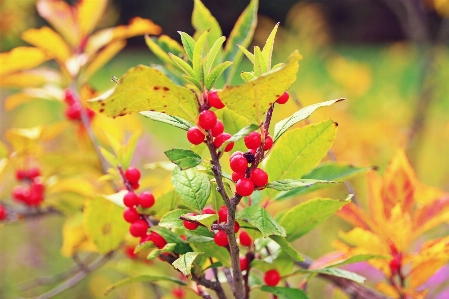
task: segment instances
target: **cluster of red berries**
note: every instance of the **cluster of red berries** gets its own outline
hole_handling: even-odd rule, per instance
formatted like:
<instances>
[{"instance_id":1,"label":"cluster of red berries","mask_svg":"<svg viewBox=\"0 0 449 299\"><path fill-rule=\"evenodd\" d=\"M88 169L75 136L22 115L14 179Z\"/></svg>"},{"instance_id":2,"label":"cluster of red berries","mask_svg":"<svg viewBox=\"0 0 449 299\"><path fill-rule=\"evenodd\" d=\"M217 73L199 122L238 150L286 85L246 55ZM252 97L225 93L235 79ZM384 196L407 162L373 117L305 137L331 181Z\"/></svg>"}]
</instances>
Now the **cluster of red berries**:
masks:
<instances>
[{"instance_id":1,"label":"cluster of red berries","mask_svg":"<svg viewBox=\"0 0 449 299\"><path fill-rule=\"evenodd\" d=\"M65 111L65 115L68 120L75 121L81 121L81 115L83 107L79 101L77 101L73 92L69 87L65 91L65 95L64 100L67 105L67 107ZM91 121L95 115L95 112L89 108L85 109L87 117L88 117Z\"/></svg>"},{"instance_id":2,"label":"cluster of red berries","mask_svg":"<svg viewBox=\"0 0 449 299\"><path fill-rule=\"evenodd\" d=\"M199 115L197 123L198 126L191 127L187 133L187 138L189 142L195 145L199 145L204 141L206 134L210 134L214 137L213 142L215 147L218 148L229 139L232 137L229 133L224 132L224 127L223 123L219 120L214 112L210 110L203 110ZM223 108L224 106L219 97L216 91L210 91L207 98L208 103L209 107L213 107L219 109ZM225 147L225 152L231 151L235 143L231 142Z\"/></svg>"},{"instance_id":3,"label":"cluster of red berries","mask_svg":"<svg viewBox=\"0 0 449 299\"><path fill-rule=\"evenodd\" d=\"M0 204L0 221L4 220L5 218L6 220L7 214L7 210L4 206Z\"/></svg>"},{"instance_id":4,"label":"cluster of red berries","mask_svg":"<svg viewBox=\"0 0 449 299\"><path fill-rule=\"evenodd\" d=\"M21 185L15 186L12 192L12 197L19 202L23 203L29 206L38 206L43 202L44 198L45 186L42 182L41 176L40 169L36 167L26 169L20 169L16 171L16 177L17 181L22 182L26 184L25 186Z\"/></svg>"},{"instance_id":5,"label":"cluster of red berries","mask_svg":"<svg viewBox=\"0 0 449 299\"><path fill-rule=\"evenodd\" d=\"M272 269L265 272L264 276L264 280L267 285L270 286L276 286L279 282L281 278L280 274L276 269Z\"/></svg>"}]
</instances>

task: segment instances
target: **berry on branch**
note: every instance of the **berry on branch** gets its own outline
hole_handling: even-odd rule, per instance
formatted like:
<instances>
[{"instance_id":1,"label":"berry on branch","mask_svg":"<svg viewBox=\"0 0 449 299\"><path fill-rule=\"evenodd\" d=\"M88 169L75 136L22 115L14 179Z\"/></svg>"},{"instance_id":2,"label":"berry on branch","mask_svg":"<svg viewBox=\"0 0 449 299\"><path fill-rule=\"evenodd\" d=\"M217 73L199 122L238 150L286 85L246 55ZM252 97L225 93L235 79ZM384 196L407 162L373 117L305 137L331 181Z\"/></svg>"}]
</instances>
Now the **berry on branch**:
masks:
<instances>
[{"instance_id":1,"label":"berry on branch","mask_svg":"<svg viewBox=\"0 0 449 299\"><path fill-rule=\"evenodd\" d=\"M198 223L187 220L183 220L183 224L186 229L191 230L195 230L197 229L199 225ZM193 213L189 213L186 215L191 216L195 216L198 214Z\"/></svg>"},{"instance_id":2,"label":"berry on branch","mask_svg":"<svg viewBox=\"0 0 449 299\"><path fill-rule=\"evenodd\" d=\"M139 198L138 200L140 205L144 208L150 208L154 205L155 201L155 199L152 193L147 191L144 191L146 192L142 192L139 196Z\"/></svg>"},{"instance_id":3,"label":"berry on branch","mask_svg":"<svg viewBox=\"0 0 449 299\"><path fill-rule=\"evenodd\" d=\"M242 230L239 235L240 244L243 246L250 247L252 243L252 240L248 233L246 231Z\"/></svg>"},{"instance_id":4,"label":"berry on branch","mask_svg":"<svg viewBox=\"0 0 449 299\"><path fill-rule=\"evenodd\" d=\"M217 118L214 112L209 110L204 110L206 111L202 111L199 115L198 121L198 125L205 130L209 130L213 128L216 124L217 120Z\"/></svg>"},{"instance_id":5,"label":"berry on branch","mask_svg":"<svg viewBox=\"0 0 449 299\"><path fill-rule=\"evenodd\" d=\"M227 236L225 232L220 230L220 231L217 232L214 237L214 241L218 246L222 246L223 247L227 245L228 245L228 240Z\"/></svg>"},{"instance_id":6,"label":"berry on branch","mask_svg":"<svg viewBox=\"0 0 449 299\"><path fill-rule=\"evenodd\" d=\"M225 106L222 102L217 93L217 91L213 90L211 91L210 91L207 98L209 106L213 107L217 109L221 109L225 107Z\"/></svg>"},{"instance_id":7,"label":"berry on branch","mask_svg":"<svg viewBox=\"0 0 449 299\"><path fill-rule=\"evenodd\" d=\"M251 132L251 133L244 137L244 141L245 145L248 149L257 149L261 144L261 137L260 133L256 132Z\"/></svg>"},{"instance_id":8,"label":"berry on branch","mask_svg":"<svg viewBox=\"0 0 449 299\"><path fill-rule=\"evenodd\" d=\"M230 161L230 166L233 171L239 173L245 173L248 166L248 163L246 159L243 155L236 155L238 156L234 156Z\"/></svg>"},{"instance_id":9,"label":"berry on branch","mask_svg":"<svg viewBox=\"0 0 449 299\"><path fill-rule=\"evenodd\" d=\"M264 278L265 283L269 286L276 286L279 282L281 278L281 277L279 273L276 269L271 269L265 273Z\"/></svg>"},{"instance_id":10,"label":"berry on branch","mask_svg":"<svg viewBox=\"0 0 449 299\"><path fill-rule=\"evenodd\" d=\"M286 91L275 101L280 104L285 104L289 99L289 93Z\"/></svg>"},{"instance_id":11,"label":"berry on branch","mask_svg":"<svg viewBox=\"0 0 449 299\"><path fill-rule=\"evenodd\" d=\"M204 140L205 136L198 127L191 127L187 132L187 137L188 141L194 145L198 145L202 143Z\"/></svg>"},{"instance_id":12,"label":"berry on branch","mask_svg":"<svg viewBox=\"0 0 449 299\"><path fill-rule=\"evenodd\" d=\"M214 138L214 142L213 142L215 147L218 148L226 141L232 137L230 134L226 133L223 133ZM230 142L225 148L224 151L227 152L231 151L234 146L234 142Z\"/></svg>"},{"instance_id":13,"label":"berry on branch","mask_svg":"<svg viewBox=\"0 0 449 299\"><path fill-rule=\"evenodd\" d=\"M263 170L259 168L255 168L251 173L250 176L251 181L255 184L254 185L259 187L264 186L268 183L268 174Z\"/></svg>"},{"instance_id":14,"label":"berry on branch","mask_svg":"<svg viewBox=\"0 0 449 299\"><path fill-rule=\"evenodd\" d=\"M139 219L131 224L129 230L132 236L137 237L142 237L146 235L148 229L148 225L146 221L142 219Z\"/></svg>"},{"instance_id":15,"label":"berry on branch","mask_svg":"<svg viewBox=\"0 0 449 299\"><path fill-rule=\"evenodd\" d=\"M246 178L241 178L243 179L238 180L236 184L236 192L241 196L248 196L252 194L254 190L254 184L250 179Z\"/></svg>"},{"instance_id":16,"label":"berry on branch","mask_svg":"<svg viewBox=\"0 0 449 299\"><path fill-rule=\"evenodd\" d=\"M136 168L132 167L130 167L126 170L125 175L125 177L129 182L132 186L133 185L139 182L141 175L140 171Z\"/></svg>"}]
</instances>

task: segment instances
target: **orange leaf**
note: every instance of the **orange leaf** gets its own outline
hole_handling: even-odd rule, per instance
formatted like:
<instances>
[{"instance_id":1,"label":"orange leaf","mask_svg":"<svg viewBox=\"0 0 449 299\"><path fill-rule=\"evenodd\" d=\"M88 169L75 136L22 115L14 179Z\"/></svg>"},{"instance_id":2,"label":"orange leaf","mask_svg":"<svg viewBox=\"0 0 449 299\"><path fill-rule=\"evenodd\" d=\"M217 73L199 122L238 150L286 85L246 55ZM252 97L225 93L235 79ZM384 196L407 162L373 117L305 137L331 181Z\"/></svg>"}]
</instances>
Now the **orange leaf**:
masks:
<instances>
[{"instance_id":1,"label":"orange leaf","mask_svg":"<svg viewBox=\"0 0 449 299\"><path fill-rule=\"evenodd\" d=\"M13 73L17 71L29 69L33 68L52 58L48 53L40 49L33 47L17 47L8 52L0 53L0 75L8 74Z\"/></svg>"},{"instance_id":2,"label":"orange leaf","mask_svg":"<svg viewBox=\"0 0 449 299\"><path fill-rule=\"evenodd\" d=\"M71 50L64 40L54 31L48 27L43 27L39 29L33 28L29 29L22 33L22 39L27 42L33 45L50 53L61 62L63 62L68 59L71 55Z\"/></svg>"},{"instance_id":3,"label":"orange leaf","mask_svg":"<svg viewBox=\"0 0 449 299\"><path fill-rule=\"evenodd\" d=\"M99 52L96 55L89 64L84 73L86 77L86 79L90 77L121 50L125 47L126 43L126 41L122 40L118 40L120 41L113 42L108 45Z\"/></svg>"},{"instance_id":4,"label":"orange leaf","mask_svg":"<svg viewBox=\"0 0 449 299\"><path fill-rule=\"evenodd\" d=\"M400 294L398 292L394 287L389 284L385 282L380 282L376 284L376 289L378 290L389 297L389 298L398 299L400 298Z\"/></svg>"},{"instance_id":5,"label":"orange leaf","mask_svg":"<svg viewBox=\"0 0 449 299\"><path fill-rule=\"evenodd\" d=\"M320 269L325 267L329 265L335 264L341 261L347 260L348 259L348 255L347 254L342 252L335 251L326 254L320 257L313 261L313 262L309 267L309 269Z\"/></svg>"},{"instance_id":6,"label":"orange leaf","mask_svg":"<svg viewBox=\"0 0 449 299\"><path fill-rule=\"evenodd\" d=\"M80 34L81 38L84 38L90 34L97 24L104 12L108 2L108 0L83 0L78 2L76 9L77 13L77 18L80 30Z\"/></svg>"},{"instance_id":7,"label":"orange leaf","mask_svg":"<svg viewBox=\"0 0 449 299\"><path fill-rule=\"evenodd\" d=\"M406 212L402 211L400 203L399 203L391 210L391 215L385 225L384 229L384 233L387 240L391 240L394 244L399 252L405 252L409 245L411 241L412 227L412 223L410 215Z\"/></svg>"},{"instance_id":8,"label":"orange leaf","mask_svg":"<svg viewBox=\"0 0 449 299\"><path fill-rule=\"evenodd\" d=\"M366 220L369 220L370 216L356 205L353 203L349 203L342 207L336 214L344 220L353 225L364 229L368 229L368 226Z\"/></svg>"},{"instance_id":9,"label":"orange leaf","mask_svg":"<svg viewBox=\"0 0 449 299\"><path fill-rule=\"evenodd\" d=\"M449 221L449 195L441 198L427 204L416 209L413 216L413 230L414 238L419 236L426 231L432 228L445 222Z\"/></svg>"},{"instance_id":10,"label":"orange leaf","mask_svg":"<svg viewBox=\"0 0 449 299\"><path fill-rule=\"evenodd\" d=\"M429 186L423 183L419 182L418 183L416 187L414 195L414 199L417 204L425 204L430 203L444 196L445 194L443 191L435 187Z\"/></svg>"},{"instance_id":11,"label":"orange leaf","mask_svg":"<svg viewBox=\"0 0 449 299\"><path fill-rule=\"evenodd\" d=\"M380 194L381 186L381 178L375 171L367 173L368 185L368 205L371 216L373 220L377 225L377 227L372 227L373 231L379 232L377 228L383 228L386 222L384 212L384 205Z\"/></svg>"}]
</instances>

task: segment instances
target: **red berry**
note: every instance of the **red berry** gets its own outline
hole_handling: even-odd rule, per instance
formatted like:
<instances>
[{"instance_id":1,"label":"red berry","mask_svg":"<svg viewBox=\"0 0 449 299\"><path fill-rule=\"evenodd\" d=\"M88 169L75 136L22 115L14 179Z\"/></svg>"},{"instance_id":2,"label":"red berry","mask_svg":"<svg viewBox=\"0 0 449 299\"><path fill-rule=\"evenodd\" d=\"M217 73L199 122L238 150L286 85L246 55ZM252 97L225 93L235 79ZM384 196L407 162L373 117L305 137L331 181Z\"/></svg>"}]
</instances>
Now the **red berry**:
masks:
<instances>
[{"instance_id":1,"label":"red berry","mask_svg":"<svg viewBox=\"0 0 449 299\"><path fill-rule=\"evenodd\" d=\"M198 127L191 127L187 132L187 138L189 142L195 145L197 145L201 144L204 140L205 136Z\"/></svg>"},{"instance_id":2,"label":"red berry","mask_svg":"<svg viewBox=\"0 0 449 299\"><path fill-rule=\"evenodd\" d=\"M230 160L236 156L239 155L239 156L243 156L244 153L240 151L235 151L235 152L231 154L230 159Z\"/></svg>"},{"instance_id":3,"label":"red berry","mask_svg":"<svg viewBox=\"0 0 449 299\"><path fill-rule=\"evenodd\" d=\"M95 116L95 111L89 108L87 108L86 111L87 117L90 119L88 120L92 120Z\"/></svg>"},{"instance_id":4,"label":"red berry","mask_svg":"<svg viewBox=\"0 0 449 299\"><path fill-rule=\"evenodd\" d=\"M139 244L146 243L144 242L152 241L152 234L146 234L145 236L141 236L140 241L139 239Z\"/></svg>"},{"instance_id":5,"label":"red berry","mask_svg":"<svg viewBox=\"0 0 449 299\"><path fill-rule=\"evenodd\" d=\"M237 182L239 179L244 178L245 174L244 173L240 173L234 172L232 174L232 180L235 182Z\"/></svg>"},{"instance_id":6,"label":"red berry","mask_svg":"<svg viewBox=\"0 0 449 299\"><path fill-rule=\"evenodd\" d=\"M200 113L198 119L198 125L205 130L209 130L213 128L216 124L217 120L217 118L214 112L209 110L205 110Z\"/></svg>"},{"instance_id":7,"label":"red berry","mask_svg":"<svg viewBox=\"0 0 449 299\"><path fill-rule=\"evenodd\" d=\"M27 174L27 178L31 180L35 179L35 178L40 176L41 175L40 170L39 168L35 167L28 169Z\"/></svg>"},{"instance_id":8,"label":"red berry","mask_svg":"<svg viewBox=\"0 0 449 299\"><path fill-rule=\"evenodd\" d=\"M281 277L278 271L274 269L271 269L265 273L264 278L265 283L269 286L276 286L279 282L281 278Z\"/></svg>"},{"instance_id":9,"label":"red berry","mask_svg":"<svg viewBox=\"0 0 449 299\"><path fill-rule=\"evenodd\" d=\"M172 290L172 295L176 298L184 298L185 294L185 292L183 288L181 287L177 287Z\"/></svg>"},{"instance_id":10,"label":"red berry","mask_svg":"<svg viewBox=\"0 0 449 299\"><path fill-rule=\"evenodd\" d=\"M265 139L265 142L263 148L264 151L271 149L273 145L273 141L271 137L269 136L268 135Z\"/></svg>"},{"instance_id":11,"label":"red berry","mask_svg":"<svg viewBox=\"0 0 449 299\"><path fill-rule=\"evenodd\" d=\"M254 184L250 179L246 178L241 178L243 179L238 180L236 184L236 192L241 196L248 196L252 194L254 190Z\"/></svg>"},{"instance_id":12,"label":"red berry","mask_svg":"<svg viewBox=\"0 0 449 299\"><path fill-rule=\"evenodd\" d=\"M222 222L227 222L228 211L226 207L226 206L223 205L219 210L218 212L219 220L220 224Z\"/></svg>"},{"instance_id":13,"label":"red berry","mask_svg":"<svg viewBox=\"0 0 449 299\"><path fill-rule=\"evenodd\" d=\"M125 177L129 182L132 185L138 183L141 177L141 173L140 172L137 168L131 167L130 167L126 170L125 175Z\"/></svg>"},{"instance_id":14,"label":"red berry","mask_svg":"<svg viewBox=\"0 0 449 299\"><path fill-rule=\"evenodd\" d=\"M224 142L232 137L230 134L226 133L223 133L215 137L214 142L214 146L217 148L219 148ZM224 152L228 152L233 149L234 143L234 142L230 142L225 148Z\"/></svg>"},{"instance_id":15,"label":"red berry","mask_svg":"<svg viewBox=\"0 0 449 299\"><path fill-rule=\"evenodd\" d=\"M202 214L216 214L216 212L211 208L205 208L202 210Z\"/></svg>"},{"instance_id":16,"label":"red berry","mask_svg":"<svg viewBox=\"0 0 449 299\"><path fill-rule=\"evenodd\" d=\"M208 99L207 99L210 106L215 108L220 109L224 108L225 105L223 104L216 91L212 90L214 91L210 91L208 95Z\"/></svg>"},{"instance_id":17,"label":"red berry","mask_svg":"<svg viewBox=\"0 0 449 299\"><path fill-rule=\"evenodd\" d=\"M81 108L82 110L81 104L77 103L74 103L66 108L65 113L66 117L70 120L81 120Z\"/></svg>"},{"instance_id":18,"label":"red berry","mask_svg":"<svg viewBox=\"0 0 449 299\"><path fill-rule=\"evenodd\" d=\"M233 171L239 173L245 173L248 166L248 163L246 159L243 155L236 155L238 156L234 156L230 161L230 166Z\"/></svg>"},{"instance_id":19,"label":"red berry","mask_svg":"<svg viewBox=\"0 0 449 299\"><path fill-rule=\"evenodd\" d=\"M133 259L137 258L137 254L133 251L135 251L135 248L132 246L126 246L125 249L125 254L131 259Z\"/></svg>"},{"instance_id":20,"label":"red berry","mask_svg":"<svg viewBox=\"0 0 449 299\"><path fill-rule=\"evenodd\" d=\"M244 246L250 247L252 243L252 240L248 233L246 231L242 230L240 233L239 237L240 243L243 247Z\"/></svg>"},{"instance_id":21,"label":"red berry","mask_svg":"<svg viewBox=\"0 0 449 299\"><path fill-rule=\"evenodd\" d=\"M139 183L135 183L131 185L131 187L134 191L135 190L139 189L140 185Z\"/></svg>"},{"instance_id":22,"label":"red berry","mask_svg":"<svg viewBox=\"0 0 449 299\"><path fill-rule=\"evenodd\" d=\"M7 211L5 207L4 206L0 204L0 221L5 219L7 215Z\"/></svg>"},{"instance_id":23,"label":"red berry","mask_svg":"<svg viewBox=\"0 0 449 299\"><path fill-rule=\"evenodd\" d=\"M234 227L234 233L237 233L239 231L240 227L239 223L236 221L235 220Z\"/></svg>"},{"instance_id":24,"label":"red berry","mask_svg":"<svg viewBox=\"0 0 449 299\"><path fill-rule=\"evenodd\" d=\"M227 245L228 245L228 240L227 236L225 232L220 230L220 231L217 232L214 237L214 241L218 246L222 246L223 247Z\"/></svg>"},{"instance_id":25,"label":"red berry","mask_svg":"<svg viewBox=\"0 0 449 299\"><path fill-rule=\"evenodd\" d=\"M27 204L31 206L36 206L40 204L41 204L44 199L44 193L45 187L43 184L39 183L34 183L30 185L29 190L29 196L27 200L26 201Z\"/></svg>"},{"instance_id":26,"label":"red berry","mask_svg":"<svg viewBox=\"0 0 449 299\"><path fill-rule=\"evenodd\" d=\"M246 270L247 268L247 261L246 257L239 257L240 263L240 267L242 271Z\"/></svg>"},{"instance_id":27,"label":"red berry","mask_svg":"<svg viewBox=\"0 0 449 299\"><path fill-rule=\"evenodd\" d=\"M261 144L261 137L260 133L256 132L251 132L251 133L244 137L244 141L245 145L248 149L257 149Z\"/></svg>"},{"instance_id":28,"label":"red berry","mask_svg":"<svg viewBox=\"0 0 449 299\"><path fill-rule=\"evenodd\" d=\"M284 104L288 101L289 97L289 93L286 91L275 101L280 104Z\"/></svg>"},{"instance_id":29,"label":"red berry","mask_svg":"<svg viewBox=\"0 0 449 299\"><path fill-rule=\"evenodd\" d=\"M212 135L214 137L215 137L223 133L224 131L224 127L223 123L219 120L217 119L215 126L211 129Z\"/></svg>"},{"instance_id":30,"label":"red berry","mask_svg":"<svg viewBox=\"0 0 449 299\"><path fill-rule=\"evenodd\" d=\"M139 197L133 192L129 192L124 196L123 201L124 205L128 207L133 207L139 204Z\"/></svg>"},{"instance_id":31,"label":"red berry","mask_svg":"<svg viewBox=\"0 0 449 299\"><path fill-rule=\"evenodd\" d=\"M20 186L15 186L12 193L12 196L15 200L20 201L27 201L27 200L29 196L29 191L27 188Z\"/></svg>"},{"instance_id":32,"label":"red berry","mask_svg":"<svg viewBox=\"0 0 449 299\"><path fill-rule=\"evenodd\" d=\"M198 223L187 220L183 220L183 223L184 227L188 229L189 230L193 230L197 229L199 225ZM189 213L186 215L191 216L195 216L198 214L193 213Z\"/></svg>"},{"instance_id":33,"label":"red berry","mask_svg":"<svg viewBox=\"0 0 449 299\"><path fill-rule=\"evenodd\" d=\"M159 248L160 249L164 247L167 243L165 239L163 237L158 234L154 232L152 232L151 236L153 243L154 241L155 246Z\"/></svg>"},{"instance_id":34,"label":"red berry","mask_svg":"<svg viewBox=\"0 0 449 299\"><path fill-rule=\"evenodd\" d=\"M139 196L139 204L144 208L150 208L154 205L155 201L155 199L152 193L151 192L145 191L146 192L142 192Z\"/></svg>"},{"instance_id":35,"label":"red berry","mask_svg":"<svg viewBox=\"0 0 449 299\"><path fill-rule=\"evenodd\" d=\"M68 88L64 91L65 93L64 101L70 106L73 105L76 101L73 91L69 88Z\"/></svg>"},{"instance_id":36,"label":"red berry","mask_svg":"<svg viewBox=\"0 0 449 299\"><path fill-rule=\"evenodd\" d=\"M17 180L20 181L21 181L27 178L28 174L27 170L25 170L17 169L15 175Z\"/></svg>"},{"instance_id":37,"label":"red berry","mask_svg":"<svg viewBox=\"0 0 449 299\"><path fill-rule=\"evenodd\" d=\"M251 172L250 177L251 181L255 184L254 185L259 187L264 186L268 183L268 177L267 173L263 170L259 168L256 168Z\"/></svg>"},{"instance_id":38,"label":"red berry","mask_svg":"<svg viewBox=\"0 0 449 299\"><path fill-rule=\"evenodd\" d=\"M148 226L147 222L145 220L141 219L139 219L131 224L129 231L133 237L142 237L146 235L147 234Z\"/></svg>"},{"instance_id":39,"label":"red berry","mask_svg":"<svg viewBox=\"0 0 449 299\"><path fill-rule=\"evenodd\" d=\"M124 209L123 215L124 219L129 223L132 223L140 219L140 215L136 210L134 207L128 207Z\"/></svg>"}]
</instances>

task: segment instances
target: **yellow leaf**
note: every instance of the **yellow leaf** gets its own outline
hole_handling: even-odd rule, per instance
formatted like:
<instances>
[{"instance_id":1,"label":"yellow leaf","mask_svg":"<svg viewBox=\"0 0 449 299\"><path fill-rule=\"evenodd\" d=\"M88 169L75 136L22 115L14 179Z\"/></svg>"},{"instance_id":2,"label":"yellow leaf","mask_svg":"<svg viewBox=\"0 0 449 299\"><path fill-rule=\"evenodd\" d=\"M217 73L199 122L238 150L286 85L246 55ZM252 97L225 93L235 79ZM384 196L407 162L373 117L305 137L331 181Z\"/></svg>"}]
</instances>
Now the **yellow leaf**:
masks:
<instances>
[{"instance_id":1,"label":"yellow leaf","mask_svg":"<svg viewBox=\"0 0 449 299\"><path fill-rule=\"evenodd\" d=\"M52 58L46 51L33 47L17 47L10 51L11 52L0 53L0 75L12 73L22 70L30 69L35 67Z\"/></svg>"},{"instance_id":2,"label":"yellow leaf","mask_svg":"<svg viewBox=\"0 0 449 299\"><path fill-rule=\"evenodd\" d=\"M53 194L69 192L77 193L86 197L91 196L95 190L93 186L91 181L85 178L79 177L71 177L69 178L65 178L57 181L53 184L49 186L48 191L49 194Z\"/></svg>"},{"instance_id":3,"label":"yellow leaf","mask_svg":"<svg viewBox=\"0 0 449 299\"><path fill-rule=\"evenodd\" d=\"M377 225L372 227L373 231L380 233L379 229L385 226L386 221L384 213L384 206L380 192L381 188L381 178L376 172L372 171L367 174L368 186L368 205L371 216L373 220Z\"/></svg>"},{"instance_id":4,"label":"yellow leaf","mask_svg":"<svg viewBox=\"0 0 449 299\"><path fill-rule=\"evenodd\" d=\"M82 213L78 213L71 216L66 219L63 225L62 230L63 244L61 250L61 255L68 257L73 256L73 254L79 251L83 251L96 252L96 245L90 242L87 238L84 232L82 220Z\"/></svg>"},{"instance_id":5,"label":"yellow leaf","mask_svg":"<svg viewBox=\"0 0 449 299\"><path fill-rule=\"evenodd\" d=\"M71 55L71 50L64 40L54 31L48 27L43 27L39 29L33 28L29 29L22 33L22 39L27 42L41 49L45 50L61 62L65 62Z\"/></svg>"},{"instance_id":6,"label":"yellow leaf","mask_svg":"<svg viewBox=\"0 0 449 299\"><path fill-rule=\"evenodd\" d=\"M339 236L343 241L350 245L355 246L361 247L368 250L372 254L389 255L389 250L384 242L375 234L370 231L366 230L357 227L348 232L344 232L340 231Z\"/></svg>"},{"instance_id":7,"label":"yellow leaf","mask_svg":"<svg viewBox=\"0 0 449 299\"><path fill-rule=\"evenodd\" d=\"M23 89L20 93L15 93L7 97L5 101L5 110L11 110L23 104L37 99L52 100L59 100L63 98L63 92L60 88L53 85L46 85L40 88L31 88Z\"/></svg>"},{"instance_id":8,"label":"yellow leaf","mask_svg":"<svg viewBox=\"0 0 449 299\"><path fill-rule=\"evenodd\" d=\"M387 222L385 223L384 232L387 240L391 240L394 244L399 252L405 252L411 242L412 224L410 215L406 212L402 211L401 204L399 203L391 210L391 215Z\"/></svg>"},{"instance_id":9,"label":"yellow leaf","mask_svg":"<svg viewBox=\"0 0 449 299\"><path fill-rule=\"evenodd\" d=\"M60 84L61 79L60 74L56 71L52 69L48 68L37 68L32 70L17 72L1 76L0 77L0 87L16 88L33 87L39 87L47 83L56 84Z\"/></svg>"},{"instance_id":10,"label":"yellow leaf","mask_svg":"<svg viewBox=\"0 0 449 299\"><path fill-rule=\"evenodd\" d=\"M389 297L389 298L398 299L400 298L400 294L398 292L394 287L389 284L385 282L380 282L376 284L376 289L378 290Z\"/></svg>"},{"instance_id":11,"label":"yellow leaf","mask_svg":"<svg viewBox=\"0 0 449 299\"><path fill-rule=\"evenodd\" d=\"M415 202L418 204L429 204L436 200L437 200L444 196L445 194L443 191L438 188L430 186L427 185L421 182L418 182L418 183L415 190L414 195Z\"/></svg>"},{"instance_id":12,"label":"yellow leaf","mask_svg":"<svg viewBox=\"0 0 449 299\"><path fill-rule=\"evenodd\" d=\"M43 153L43 148L39 141L42 131L42 126L26 129L11 129L6 132L5 135L6 138L11 145L14 151L18 154L29 155L33 155L37 156Z\"/></svg>"},{"instance_id":13,"label":"yellow leaf","mask_svg":"<svg viewBox=\"0 0 449 299\"><path fill-rule=\"evenodd\" d=\"M413 289L417 288L427 281L431 277L442 267L448 263L448 259L438 259L434 258L436 259L431 259L412 268L411 272L409 274L409 287Z\"/></svg>"},{"instance_id":14,"label":"yellow leaf","mask_svg":"<svg viewBox=\"0 0 449 299\"><path fill-rule=\"evenodd\" d=\"M120 40L119 41L113 42L108 45L97 54L96 55L91 61L85 71L84 74L86 77L86 79L90 77L99 69L103 66L113 57L121 50L125 47L126 43L126 41Z\"/></svg>"},{"instance_id":15,"label":"yellow leaf","mask_svg":"<svg viewBox=\"0 0 449 299\"><path fill-rule=\"evenodd\" d=\"M81 38L84 38L91 33L96 26L98 22L103 14L109 0L83 0L79 1L77 7L76 6L78 24L80 29L80 34Z\"/></svg>"}]
</instances>

